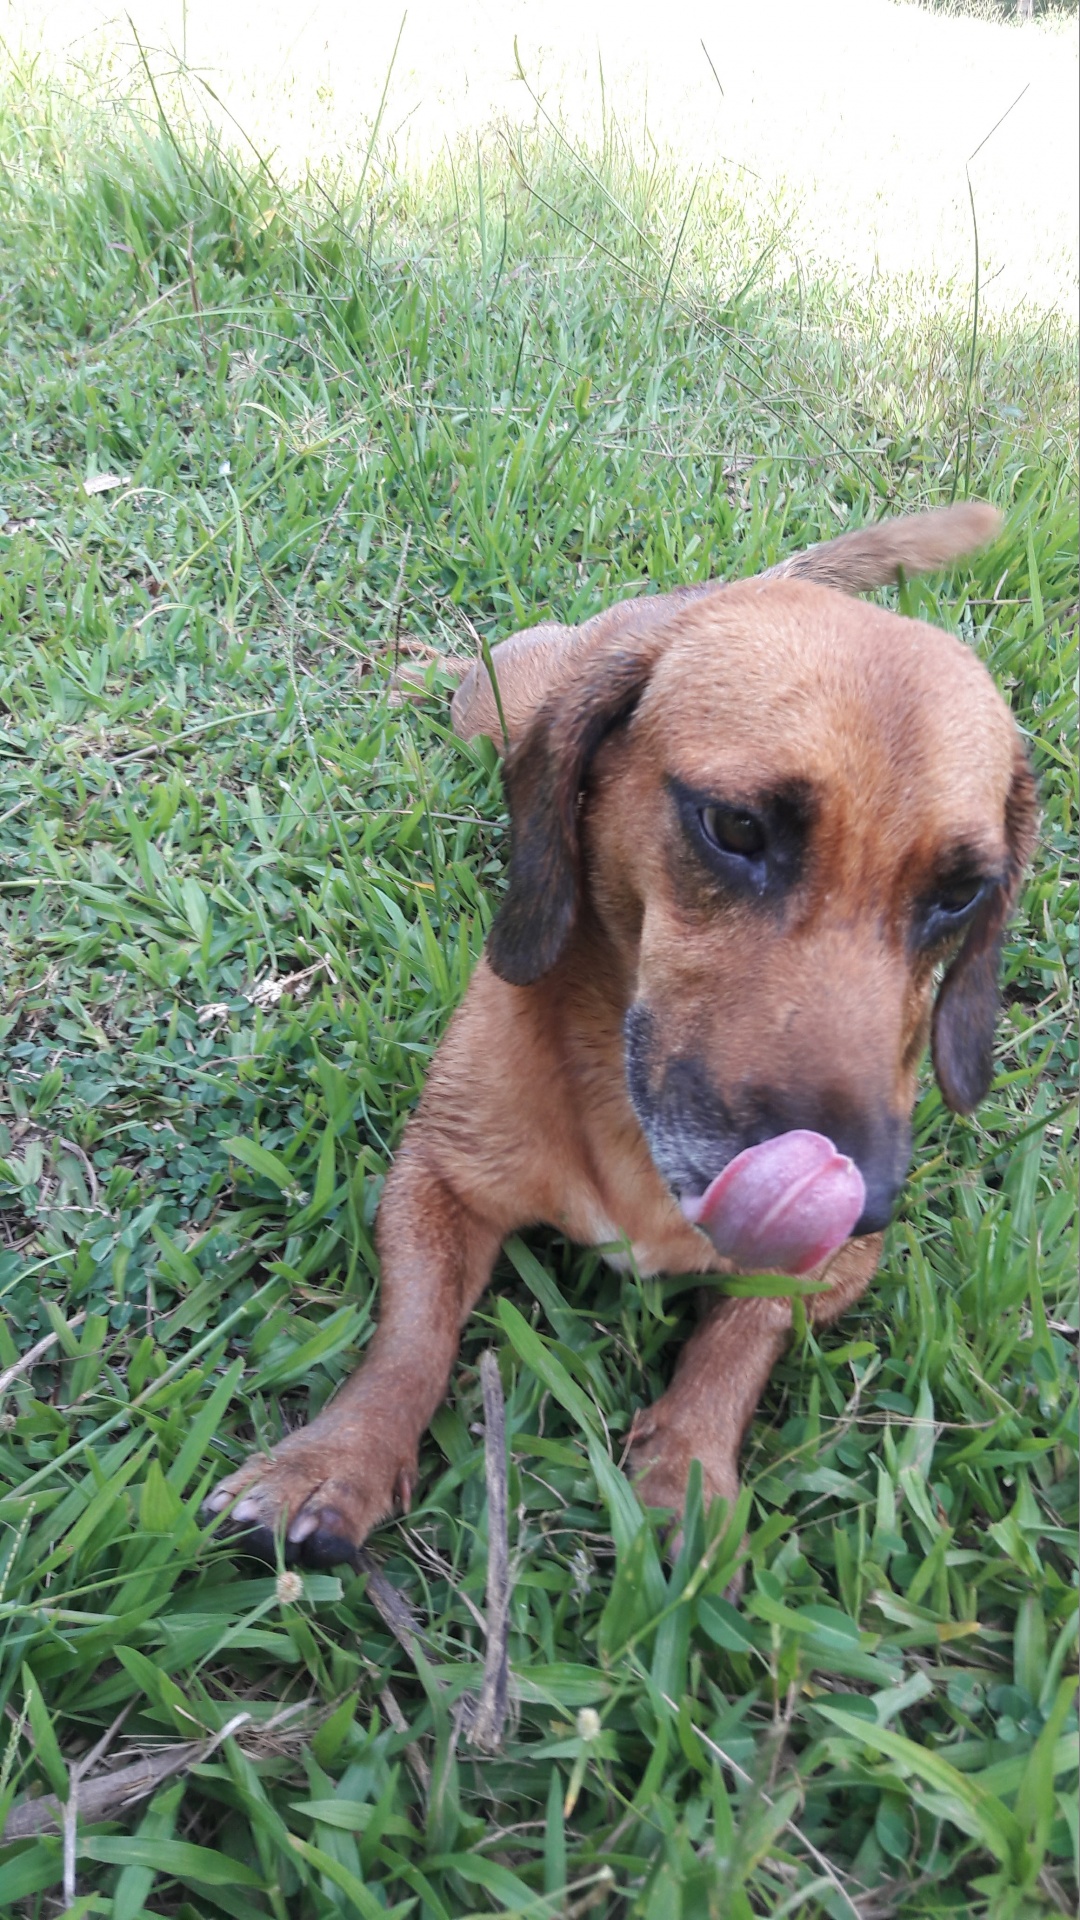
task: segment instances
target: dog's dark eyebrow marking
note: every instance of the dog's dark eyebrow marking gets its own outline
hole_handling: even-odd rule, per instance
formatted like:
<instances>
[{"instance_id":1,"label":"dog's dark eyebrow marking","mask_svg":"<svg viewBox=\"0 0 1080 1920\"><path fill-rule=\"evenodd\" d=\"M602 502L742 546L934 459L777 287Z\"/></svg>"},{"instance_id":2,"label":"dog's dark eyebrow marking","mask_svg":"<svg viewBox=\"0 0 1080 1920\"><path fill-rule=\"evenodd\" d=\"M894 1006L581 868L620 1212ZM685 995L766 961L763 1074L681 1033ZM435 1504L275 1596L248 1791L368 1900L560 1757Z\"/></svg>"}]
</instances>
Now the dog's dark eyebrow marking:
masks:
<instances>
[{"instance_id":1,"label":"dog's dark eyebrow marking","mask_svg":"<svg viewBox=\"0 0 1080 1920\"><path fill-rule=\"evenodd\" d=\"M931 885L947 884L952 880L978 875L982 880L1001 879L1000 861L966 842L960 842L952 848L940 853L933 862Z\"/></svg>"},{"instance_id":2,"label":"dog's dark eyebrow marking","mask_svg":"<svg viewBox=\"0 0 1080 1920\"><path fill-rule=\"evenodd\" d=\"M699 807L714 806L746 811L767 820L782 814L802 826L811 826L818 813L817 794L813 783L807 779L795 778L762 787L701 787L673 773L667 773L664 781L677 801L686 800Z\"/></svg>"},{"instance_id":3,"label":"dog's dark eyebrow marking","mask_svg":"<svg viewBox=\"0 0 1080 1920\"><path fill-rule=\"evenodd\" d=\"M986 890L1005 884L1006 877L1001 860L966 843L960 843L952 849L938 855L931 865L929 872L917 895L917 908L925 909L940 901L945 894L969 885Z\"/></svg>"}]
</instances>

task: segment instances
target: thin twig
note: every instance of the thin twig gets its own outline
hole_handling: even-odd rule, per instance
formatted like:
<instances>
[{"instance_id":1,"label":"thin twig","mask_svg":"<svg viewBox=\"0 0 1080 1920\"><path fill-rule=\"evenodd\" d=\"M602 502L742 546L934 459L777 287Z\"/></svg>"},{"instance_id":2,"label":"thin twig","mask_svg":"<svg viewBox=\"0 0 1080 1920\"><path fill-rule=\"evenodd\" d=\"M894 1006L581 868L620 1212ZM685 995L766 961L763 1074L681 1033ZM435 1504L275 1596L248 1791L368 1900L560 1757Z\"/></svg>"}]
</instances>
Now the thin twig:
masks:
<instances>
[{"instance_id":1,"label":"thin twig","mask_svg":"<svg viewBox=\"0 0 1080 1920\"><path fill-rule=\"evenodd\" d=\"M180 282L171 285L142 306L115 327L108 335L104 344L110 345L129 329L150 314L154 309L175 298Z\"/></svg>"},{"instance_id":2,"label":"thin twig","mask_svg":"<svg viewBox=\"0 0 1080 1920\"><path fill-rule=\"evenodd\" d=\"M980 247L973 186L970 173L970 164L1019 103L1028 90L1029 82L1020 92L968 158L964 168L973 223L974 247L974 279L971 342L965 389L965 408L967 431L967 444L964 481L965 497L969 495L973 446L973 418L971 400L976 368L980 298ZM960 449L961 431L957 438L956 465L950 499L954 499L958 489L960 473Z\"/></svg>"},{"instance_id":3,"label":"thin twig","mask_svg":"<svg viewBox=\"0 0 1080 1920\"><path fill-rule=\"evenodd\" d=\"M100 1189L93 1164L86 1152L75 1142L61 1136L57 1136L57 1144L80 1161L87 1176L88 1189L93 1206L97 1207Z\"/></svg>"},{"instance_id":4,"label":"thin twig","mask_svg":"<svg viewBox=\"0 0 1080 1920\"><path fill-rule=\"evenodd\" d=\"M402 1527L403 1531L417 1560L423 1563L451 1586L457 1600L464 1606L486 1638L487 1632L487 1623L482 1611L463 1588L456 1584L454 1570L421 1533L408 1527Z\"/></svg>"},{"instance_id":5,"label":"thin twig","mask_svg":"<svg viewBox=\"0 0 1080 1920\"><path fill-rule=\"evenodd\" d=\"M508 1503L505 1422L505 1410L496 1355L490 1348L481 1355L479 1371L484 1404L488 1540L487 1595L487 1638L483 1686L468 1734L471 1743L491 1751L499 1748L507 1714L509 1681L508 1644L510 1594L507 1512Z\"/></svg>"},{"instance_id":6,"label":"thin twig","mask_svg":"<svg viewBox=\"0 0 1080 1920\"><path fill-rule=\"evenodd\" d=\"M420 1623L404 1598L383 1573L367 1548L360 1548L355 1555L355 1566L367 1575L367 1595L386 1625L415 1665L422 1635Z\"/></svg>"},{"instance_id":7,"label":"thin twig","mask_svg":"<svg viewBox=\"0 0 1080 1920\"><path fill-rule=\"evenodd\" d=\"M528 78L523 65L516 35L514 41L514 55L518 78L525 86L534 104L557 139L574 161L650 250L658 252L657 244L634 220L629 210L613 196L601 177L568 141L559 123L550 116Z\"/></svg>"},{"instance_id":8,"label":"thin twig","mask_svg":"<svg viewBox=\"0 0 1080 1920\"><path fill-rule=\"evenodd\" d=\"M18 1804L10 1810L1 1838L4 1844L61 1827L64 1837L65 1867L65 1898L69 1843L73 1864L76 1822L79 1815L87 1826L116 1818L126 1808L149 1795L167 1778L207 1759L229 1737L251 1720L251 1714L244 1712L232 1717L222 1729L209 1739L181 1743L84 1782L82 1776L103 1750L120 1722L115 1722L104 1738L84 1760L70 1769L71 1790L66 1804L55 1795L46 1795Z\"/></svg>"},{"instance_id":9,"label":"thin twig","mask_svg":"<svg viewBox=\"0 0 1080 1920\"><path fill-rule=\"evenodd\" d=\"M197 322L207 377L212 379L212 363L201 303L198 291L195 269L193 245L194 237L194 223L190 222L188 227L186 256L190 294Z\"/></svg>"},{"instance_id":10,"label":"thin twig","mask_svg":"<svg viewBox=\"0 0 1080 1920\"><path fill-rule=\"evenodd\" d=\"M16 1378L33 1367L51 1348L57 1341L59 1337L55 1331L45 1336L23 1355L0 1374L0 1397ZM67 1323L68 1331L74 1331L86 1318L85 1312L80 1312Z\"/></svg>"},{"instance_id":11,"label":"thin twig","mask_svg":"<svg viewBox=\"0 0 1080 1920\"><path fill-rule=\"evenodd\" d=\"M76 1849L78 1814L80 1810L80 1789L82 1781L105 1755L134 1705L134 1700L129 1700L93 1747L80 1760L69 1766L69 1789L67 1799L62 1808L63 1858L63 1890L65 1903L68 1908L73 1907L76 1896Z\"/></svg>"},{"instance_id":12,"label":"thin twig","mask_svg":"<svg viewBox=\"0 0 1080 1920\"><path fill-rule=\"evenodd\" d=\"M857 1920L861 1920L858 1909L832 1865L792 1819L786 1819L783 1824L802 1844ZM710 1750L721 1763L752 1789L755 1785L752 1776L700 1728L694 1725L693 1730L706 1748ZM665 1694L663 1697L666 1705L678 1713L678 1704ZM768 1794L757 1788L765 1805L771 1808L773 1803Z\"/></svg>"},{"instance_id":13,"label":"thin twig","mask_svg":"<svg viewBox=\"0 0 1080 1920\"><path fill-rule=\"evenodd\" d=\"M431 1779L430 1768L417 1742L411 1741L404 1746L404 1755L418 1785L425 1796L429 1793ZM389 1722L399 1734L408 1732L408 1724L390 1687L386 1686L380 1691L379 1699Z\"/></svg>"},{"instance_id":14,"label":"thin twig","mask_svg":"<svg viewBox=\"0 0 1080 1920\"><path fill-rule=\"evenodd\" d=\"M116 757L112 763L117 768L138 759L145 759L181 746L197 735L237 722L256 717L260 717L277 711L275 704L229 713L179 732L162 740L149 742L146 746L134 749Z\"/></svg>"},{"instance_id":15,"label":"thin twig","mask_svg":"<svg viewBox=\"0 0 1080 1920\"><path fill-rule=\"evenodd\" d=\"M721 96L724 97L724 90L714 63L703 38L700 38L700 45L711 70Z\"/></svg>"}]
</instances>

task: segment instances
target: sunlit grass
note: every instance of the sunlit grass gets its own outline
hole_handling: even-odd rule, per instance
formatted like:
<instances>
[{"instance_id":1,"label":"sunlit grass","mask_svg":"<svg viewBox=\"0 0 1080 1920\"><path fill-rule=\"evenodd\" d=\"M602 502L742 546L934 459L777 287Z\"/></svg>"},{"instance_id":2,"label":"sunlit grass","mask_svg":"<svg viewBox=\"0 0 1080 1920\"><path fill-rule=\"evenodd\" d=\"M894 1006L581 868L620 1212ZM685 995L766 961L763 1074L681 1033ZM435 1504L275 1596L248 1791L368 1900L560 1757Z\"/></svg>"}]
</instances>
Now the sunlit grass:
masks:
<instances>
[{"instance_id":1,"label":"sunlit grass","mask_svg":"<svg viewBox=\"0 0 1080 1920\"><path fill-rule=\"evenodd\" d=\"M478 140L490 166L500 134L553 124L592 153L617 144L646 172L673 164L685 193L714 181L729 207L738 205L760 245L773 245L769 276L844 271L864 305L901 297L905 315L970 303L975 271L975 237L968 167L980 242L983 311L1077 312L1077 21L1055 8L1032 23L972 17L978 0L948 0L936 9L884 0L769 0L719 11L676 0L662 12L589 0L419 0L386 9L319 0L299 8L272 0L136 0L119 12L105 0L9 1L3 30L9 46L44 47L41 67L98 98L147 98L146 61L180 126L208 119L270 160L277 174L296 180L314 166L324 180L355 181L366 164L371 128L379 122L378 157L416 176ZM686 240L709 249L713 224L700 198L691 210ZM180 96L169 81L179 67L190 77Z\"/></svg>"}]
</instances>

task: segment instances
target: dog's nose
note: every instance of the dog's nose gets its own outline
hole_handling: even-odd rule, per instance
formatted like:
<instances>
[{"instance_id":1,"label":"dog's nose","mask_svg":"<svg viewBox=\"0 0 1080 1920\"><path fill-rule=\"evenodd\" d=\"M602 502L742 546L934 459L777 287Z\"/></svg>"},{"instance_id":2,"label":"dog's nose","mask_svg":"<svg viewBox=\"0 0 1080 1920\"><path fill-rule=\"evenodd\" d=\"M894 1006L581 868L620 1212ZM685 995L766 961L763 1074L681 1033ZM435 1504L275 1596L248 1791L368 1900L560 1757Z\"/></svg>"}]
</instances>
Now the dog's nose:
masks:
<instances>
[{"instance_id":1,"label":"dog's nose","mask_svg":"<svg viewBox=\"0 0 1080 1920\"><path fill-rule=\"evenodd\" d=\"M864 1175L864 1183L866 1190L866 1203L852 1231L853 1236L862 1236L883 1231L891 1222L904 1179L880 1179L873 1181Z\"/></svg>"},{"instance_id":2,"label":"dog's nose","mask_svg":"<svg viewBox=\"0 0 1080 1920\"><path fill-rule=\"evenodd\" d=\"M883 1231L890 1223L906 1177L910 1153L910 1136L908 1126L890 1118L838 1128L837 1148L853 1159L862 1176L865 1189L864 1207L852 1231L855 1237Z\"/></svg>"},{"instance_id":3,"label":"dog's nose","mask_svg":"<svg viewBox=\"0 0 1080 1920\"><path fill-rule=\"evenodd\" d=\"M865 1187L865 1200L862 1212L851 1231L855 1237L883 1231L890 1222L907 1173L911 1146L910 1126L907 1117L874 1102L853 1100L835 1089L806 1098L769 1088L756 1090L754 1103L760 1138L794 1127L809 1128L831 1140L838 1153L848 1156L858 1169Z\"/></svg>"},{"instance_id":4,"label":"dog's nose","mask_svg":"<svg viewBox=\"0 0 1080 1920\"><path fill-rule=\"evenodd\" d=\"M910 1155L910 1130L906 1120L879 1114L870 1119L854 1117L847 1125L838 1127L837 1147L853 1159L862 1176L865 1189L864 1207L852 1231L857 1236L881 1232L889 1225L906 1177Z\"/></svg>"}]
</instances>

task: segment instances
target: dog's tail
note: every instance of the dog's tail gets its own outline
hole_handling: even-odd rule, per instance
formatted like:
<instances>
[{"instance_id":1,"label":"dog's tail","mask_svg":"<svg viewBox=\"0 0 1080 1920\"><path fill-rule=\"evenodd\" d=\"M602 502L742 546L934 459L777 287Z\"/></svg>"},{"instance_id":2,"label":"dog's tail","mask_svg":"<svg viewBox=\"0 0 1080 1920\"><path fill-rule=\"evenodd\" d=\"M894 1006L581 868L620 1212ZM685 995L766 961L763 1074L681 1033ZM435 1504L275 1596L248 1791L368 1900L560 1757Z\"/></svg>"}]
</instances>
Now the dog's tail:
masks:
<instances>
[{"instance_id":1,"label":"dog's tail","mask_svg":"<svg viewBox=\"0 0 1080 1920\"><path fill-rule=\"evenodd\" d=\"M998 510L982 502L969 501L941 509L898 517L848 533L797 554L763 573L760 578L798 578L812 581L855 594L895 582L900 573L908 576L945 567L962 556L990 542L1002 524Z\"/></svg>"}]
</instances>

